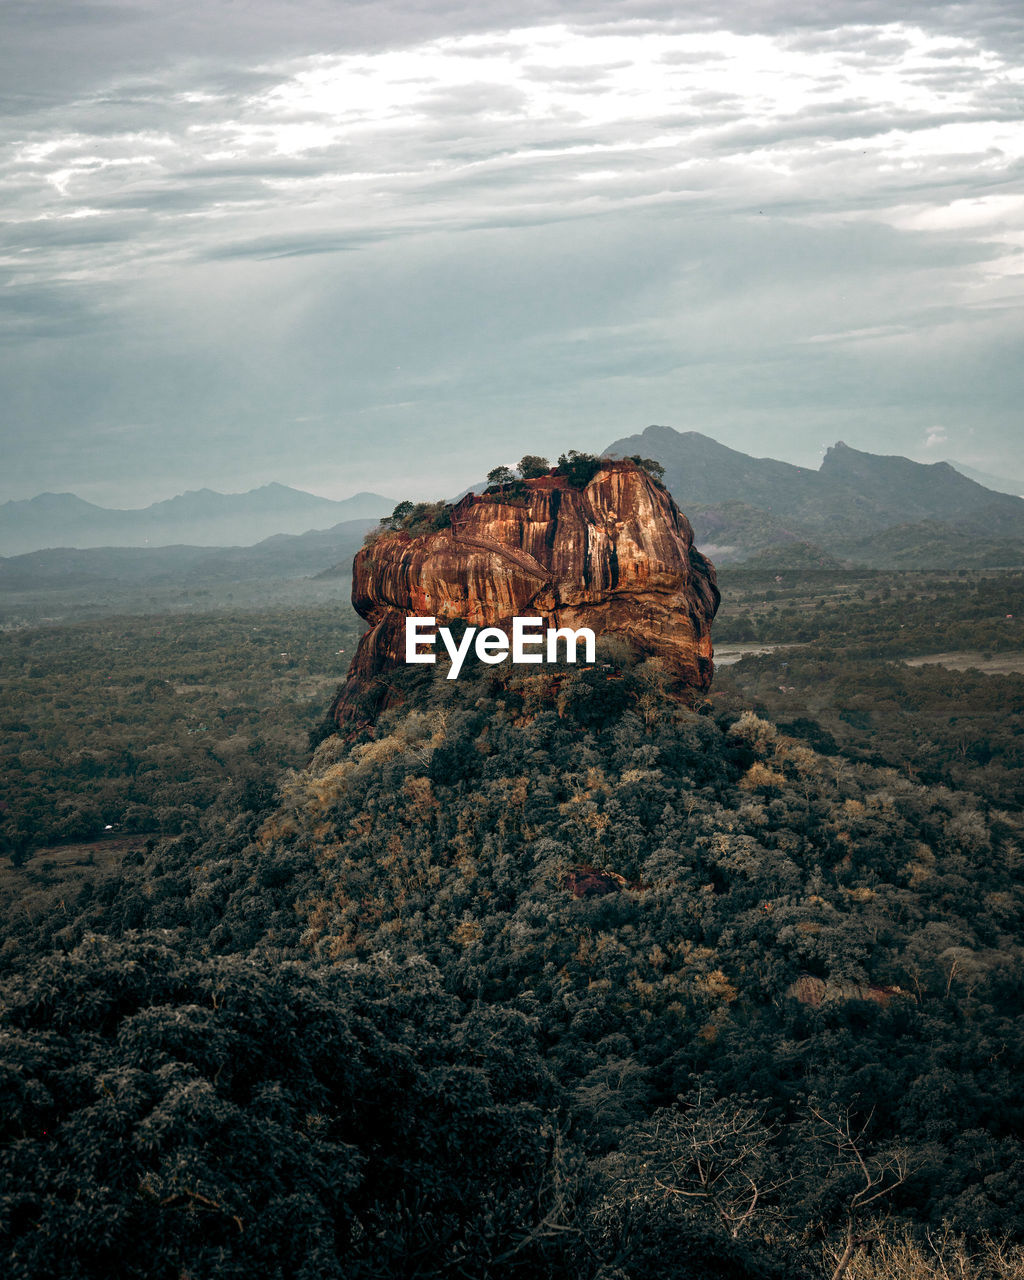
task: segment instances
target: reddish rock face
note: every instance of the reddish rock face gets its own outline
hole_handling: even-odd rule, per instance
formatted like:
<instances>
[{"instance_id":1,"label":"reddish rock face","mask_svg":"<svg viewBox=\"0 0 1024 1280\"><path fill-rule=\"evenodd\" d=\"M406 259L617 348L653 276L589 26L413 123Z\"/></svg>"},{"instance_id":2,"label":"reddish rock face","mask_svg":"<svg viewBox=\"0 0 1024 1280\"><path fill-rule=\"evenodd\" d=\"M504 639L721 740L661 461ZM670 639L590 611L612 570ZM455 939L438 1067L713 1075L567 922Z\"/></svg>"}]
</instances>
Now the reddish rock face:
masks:
<instances>
[{"instance_id":1,"label":"reddish rock face","mask_svg":"<svg viewBox=\"0 0 1024 1280\"><path fill-rule=\"evenodd\" d=\"M615 873L604 871L588 866L583 866L567 872L563 882L566 889L577 899L604 896L631 887L624 877Z\"/></svg>"},{"instance_id":2,"label":"reddish rock face","mask_svg":"<svg viewBox=\"0 0 1024 1280\"><path fill-rule=\"evenodd\" d=\"M817 1009L827 1002L848 1001L853 1000L868 1001L887 1007L895 998L913 998L898 986L875 986L860 984L850 980L838 979L825 980L808 974L803 974L787 988L786 994L804 1004Z\"/></svg>"},{"instance_id":3,"label":"reddish rock face","mask_svg":"<svg viewBox=\"0 0 1024 1280\"><path fill-rule=\"evenodd\" d=\"M441 627L458 620L477 627L496 626L510 632L514 616L541 617L545 627L589 627L597 634L620 634L643 653L664 659L683 684L704 691L713 675L710 625L719 603L714 566L693 547L693 530L666 490L632 462L607 462L584 489L573 488L563 476L551 475L522 483L523 498L468 494L453 510L451 528L414 539L404 532L386 533L355 555L352 604L369 623L332 713L340 722L352 716L352 703L392 667L404 665L405 621L408 616L434 616ZM442 679L447 669L439 640L437 674Z\"/></svg>"}]
</instances>

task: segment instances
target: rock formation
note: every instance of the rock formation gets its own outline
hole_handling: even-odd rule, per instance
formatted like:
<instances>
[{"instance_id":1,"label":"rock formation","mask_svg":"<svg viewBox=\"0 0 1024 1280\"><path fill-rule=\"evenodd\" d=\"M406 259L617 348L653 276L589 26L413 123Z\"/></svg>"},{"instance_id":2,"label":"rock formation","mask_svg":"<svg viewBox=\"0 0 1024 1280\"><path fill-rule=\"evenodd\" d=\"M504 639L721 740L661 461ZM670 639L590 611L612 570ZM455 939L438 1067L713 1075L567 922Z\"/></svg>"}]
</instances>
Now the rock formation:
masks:
<instances>
[{"instance_id":1,"label":"rock formation","mask_svg":"<svg viewBox=\"0 0 1024 1280\"><path fill-rule=\"evenodd\" d=\"M469 625L510 628L514 616L541 617L545 627L584 627L625 637L641 652L664 659L683 685L704 691L713 675L710 624L719 602L714 566L693 547L693 530L666 490L632 461L607 461L584 488L575 488L557 472L485 495L469 494L451 509L451 526L417 538L403 532L386 531L356 554L353 569L352 605L369 623L331 713L340 723L355 714L355 703L389 670L404 663L404 629L407 616L434 616L441 627L459 619ZM381 688L380 703L385 705L388 693ZM439 657L438 675L447 669Z\"/></svg>"}]
</instances>

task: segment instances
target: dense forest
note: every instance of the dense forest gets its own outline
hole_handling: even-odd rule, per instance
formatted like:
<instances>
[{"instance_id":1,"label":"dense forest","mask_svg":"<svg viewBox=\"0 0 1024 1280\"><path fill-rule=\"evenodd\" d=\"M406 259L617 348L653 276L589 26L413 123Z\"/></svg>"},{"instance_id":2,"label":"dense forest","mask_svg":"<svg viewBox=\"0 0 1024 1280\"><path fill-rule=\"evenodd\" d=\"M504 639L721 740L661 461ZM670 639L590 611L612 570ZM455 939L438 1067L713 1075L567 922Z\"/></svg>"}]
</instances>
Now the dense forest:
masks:
<instances>
[{"instance_id":1,"label":"dense forest","mask_svg":"<svg viewBox=\"0 0 1024 1280\"><path fill-rule=\"evenodd\" d=\"M1024 648L1024 573L956 570L940 573L804 569L796 570L735 568L723 572L723 607L715 623L715 642L758 641L791 644L815 642L843 648L842 658L854 651L863 656L899 657L950 649L1018 650Z\"/></svg>"},{"instance_id":2,"label":"dense forest","mask_svg":"<svg viewBox=\"0 0 1024 1280\"><path fill-rule=\"evenodd\" d=\"M309 609L111 618L93 622L8 632L0 649L3 712L0 761L6 786L0 821L0 847L20 863L34 847L98 837L107 828L130 833L177 834L194 826L219 796L225 809L245 807L301 756L311 726L348 663L362 625L349 611Z\"/></svg>"},{"instance_id":3,"label":"dense forest","mask_svg":"<svg viewBox=\"0 0 1024 1280\"><path fill-rule=\"evenodd\" d=\"M0 1039L0 1248L12 1277L638 1277L952 1277L1003 1280L1024 1275L1024 958L1020 760L1024 676L906 665L904 659L945 650L1019 651L1020 576L799 571L725 574L719 640L781 646L722 668L708 698L682 698L660 665L609 642L593 667L532 674L479 666L452 683L421 667L402 672L403 702L344 738L319 721L356 635L356 619L330 610L99 621L4 636L8 861ZM140 838L64 880L53 846L96 836L98 823ZM50 909L22 910L23 894L49 877Z\"/></svg>"}]
</instances>

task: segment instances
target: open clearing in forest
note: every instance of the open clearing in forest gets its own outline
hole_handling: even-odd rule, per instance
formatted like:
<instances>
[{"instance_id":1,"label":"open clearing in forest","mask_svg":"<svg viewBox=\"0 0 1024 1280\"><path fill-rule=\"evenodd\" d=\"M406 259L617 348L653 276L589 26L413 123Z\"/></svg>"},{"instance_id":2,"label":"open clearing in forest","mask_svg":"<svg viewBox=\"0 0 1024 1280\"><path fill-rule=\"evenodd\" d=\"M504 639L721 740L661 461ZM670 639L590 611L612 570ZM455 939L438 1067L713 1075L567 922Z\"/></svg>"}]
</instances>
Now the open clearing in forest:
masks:
<instances>
[{"instance_id":1,"label":"open clearing in forest","mask_svg":"<svg viewBox=\"0 0 1024 1280\"><path fill-rule=\"evenodd\" d=\"M1024 652L1018 651L984 654L979 651L953 651L949 652L924 655L903 659L906 665L916 667L927 665L940 665L955 670L976 669L986 674L1001 674L1024 673Z\"/></svg>"},{"instance_id":2,"label":"open clearing in forest","mask_svg":"<svg viewBox=\"0 0 1024 1280\"><path fill-rule=\"evenodd\" d=\"M88 842L48 847L35 852L21 868L14 867L8 856L0 859L0 910L9 911L15 903L33 919L50 910L68 911L67 903L73 903L85 880L97 878L117 869L130 849L143 849L148 839L161 840L161 832L106 837Z\"/></svg>"}]
</instances>

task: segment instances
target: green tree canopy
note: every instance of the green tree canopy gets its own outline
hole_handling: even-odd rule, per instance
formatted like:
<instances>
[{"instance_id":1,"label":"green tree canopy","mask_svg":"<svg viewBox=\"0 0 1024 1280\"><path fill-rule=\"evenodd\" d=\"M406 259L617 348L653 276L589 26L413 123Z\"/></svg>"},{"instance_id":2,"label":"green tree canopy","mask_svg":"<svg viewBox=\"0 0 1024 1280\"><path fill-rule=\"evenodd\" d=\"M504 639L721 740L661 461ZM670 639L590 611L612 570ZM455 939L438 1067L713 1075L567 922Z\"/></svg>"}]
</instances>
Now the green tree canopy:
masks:
<instances>
[{"instance_id":1,"label":"green tree canopy","mask_svg":"<svg viewBox=\"0 0 1024 1280\"><path fill-rule=\"evenodd\" d=\"M550 468L549 460L543 456L526 454L522 457L518 464L519 473L523 479L532 479L546 475Z\"/></svg>"}]
</instances>

